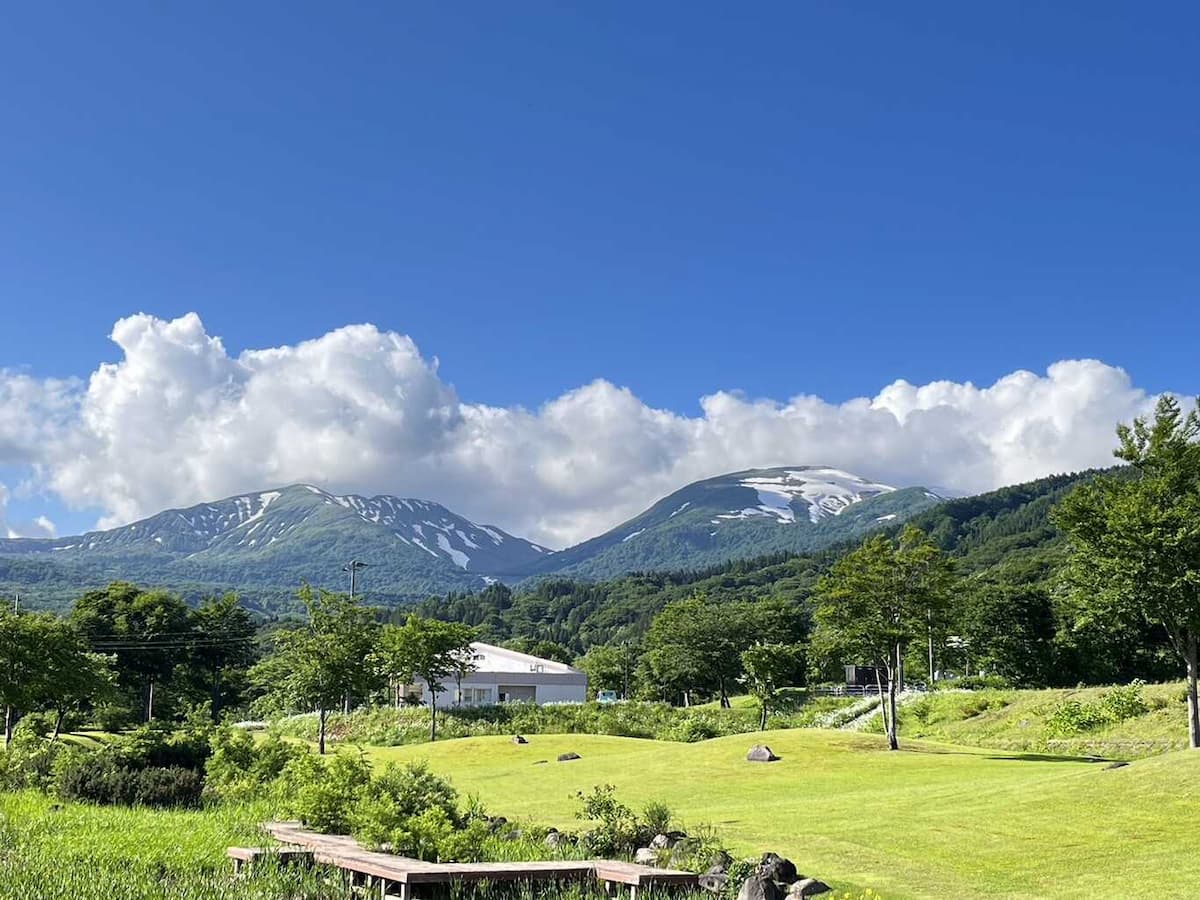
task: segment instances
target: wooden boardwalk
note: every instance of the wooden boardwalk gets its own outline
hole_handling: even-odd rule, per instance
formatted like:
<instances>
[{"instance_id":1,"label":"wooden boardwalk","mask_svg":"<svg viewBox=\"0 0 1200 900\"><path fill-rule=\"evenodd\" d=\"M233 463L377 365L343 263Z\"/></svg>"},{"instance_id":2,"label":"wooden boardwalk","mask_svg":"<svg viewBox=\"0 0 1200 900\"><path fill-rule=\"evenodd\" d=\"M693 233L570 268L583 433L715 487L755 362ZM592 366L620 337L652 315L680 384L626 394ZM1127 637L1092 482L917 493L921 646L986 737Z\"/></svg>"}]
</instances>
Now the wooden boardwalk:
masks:
<instances>
[{"instance_id":1,"label":"wooden boardwalk","mask_svg":"<svg viewBox=\"0 0 1200 900\"><path fill-rule=\"evenodd\" d=\"M350 874L352 880L361 880L383 900L392 897L409 900L420 885L444 885L458 882L601 881L610 895L626 887L631 900L636 900L640 891L660 887L696 887L698 877L692 873L610 860L570 860L476 863L435 863L363 849L352 837L312 832L293 822L272 822L264 827L281 844L302 847L311 852L314 862L339 868ZM230 854L238 866L246 860L247 848L230 848Z\"/></svg>"}]
</instances>

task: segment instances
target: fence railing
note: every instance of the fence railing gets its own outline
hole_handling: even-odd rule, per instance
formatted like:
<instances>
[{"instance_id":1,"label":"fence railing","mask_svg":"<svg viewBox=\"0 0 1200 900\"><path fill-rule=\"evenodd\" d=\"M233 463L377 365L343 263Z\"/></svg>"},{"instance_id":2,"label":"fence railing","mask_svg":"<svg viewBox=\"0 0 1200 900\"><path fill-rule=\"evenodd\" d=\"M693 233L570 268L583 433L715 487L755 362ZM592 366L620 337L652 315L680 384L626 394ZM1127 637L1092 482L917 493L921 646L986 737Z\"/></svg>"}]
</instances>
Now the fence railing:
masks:
<instances>
[{"instance_id":1,"label":"fence railing","mask_svg":"<svg viewBox=\"0 0 1200 900\"><path fill-rule=\"evenodd\" d=\"M837 685L833 686L817 686L810 688L810 693L829 696L851 696L855 697L876 696L880 694L879 688L874 685L866 686Z\"/></svg>"}]
</instances>

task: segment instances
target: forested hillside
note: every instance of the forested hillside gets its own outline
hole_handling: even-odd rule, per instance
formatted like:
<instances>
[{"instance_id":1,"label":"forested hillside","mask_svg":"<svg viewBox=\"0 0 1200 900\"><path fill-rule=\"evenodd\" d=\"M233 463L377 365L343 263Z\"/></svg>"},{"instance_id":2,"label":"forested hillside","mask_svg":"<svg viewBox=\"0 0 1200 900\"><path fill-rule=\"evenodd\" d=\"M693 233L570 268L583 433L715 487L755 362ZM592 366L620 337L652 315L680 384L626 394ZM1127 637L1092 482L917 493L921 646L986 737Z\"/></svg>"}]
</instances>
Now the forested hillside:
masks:
<instances>
[{"instance_id":1,"label":"forested hillside","mask_svg":"<svg viewBox=\"0 0 1200 900\"><path fill-rule=\"evenodd\" d=\"M542 580L515 592L499 584L479 593L458 593L424 602L417 609L423 614L484 626L493 637L555 641L580 652L595 644L634 639L644 631L656 612L672 600L699 593L716 602L738 599L777 598L804 604L821 573L855 542L848 542L814 554L778 554L728 563L703 570L637 574L600 582L558 578ZM1053 504L1076 483L1096 473L1086 472L1047 478L972 497L945 502L911 519L956 558L961 574L990 577L1007 584L1041 584L1052 576L1062 543L1048 516Z\"/></svg>"},{"instance_id":2,"label":"forested hillside","mask_svg":"<svg viewBox=\"0 0 1200 900\"><path fill-rule=\"evenodd\" d=\"M1133 677L1168 676L1173 670L1161 635L1152 627L1131 623L1097 623L1078 615L1058 585L1057 574L1066 546L1051 519L1052 507L1075 486L1099 473L1090 471L1041 479L968 498L947 501L911 519L953 558L961 582L955 598L952 636L943 658L958 671L988 670L1019 684L1065 684L1127 680ZM479 625L490 638L570 656L604 644L637 645L658 613L671 602L698 595L713 603L773 599L796 605L803 619L811 618L813 589L830 564L859 543L853 540L814 554L777 554L696 571L640 573L605 581L551 578L514 590L497 584L480 593L459 593L418 604L420 614ZM898 534L899 524L887 530Z\"/></svg>"}]
</instances>

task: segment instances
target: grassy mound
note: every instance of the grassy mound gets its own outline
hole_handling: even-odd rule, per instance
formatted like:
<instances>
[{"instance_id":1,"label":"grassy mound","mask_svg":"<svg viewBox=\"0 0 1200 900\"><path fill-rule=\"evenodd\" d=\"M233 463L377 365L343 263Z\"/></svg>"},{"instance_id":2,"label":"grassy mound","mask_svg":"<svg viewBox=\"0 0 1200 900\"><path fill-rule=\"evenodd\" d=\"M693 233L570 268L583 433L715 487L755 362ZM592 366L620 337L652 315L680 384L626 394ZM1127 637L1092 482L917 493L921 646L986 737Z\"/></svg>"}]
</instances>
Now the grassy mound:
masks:
<instances>
[{"instance_id":1,"label":"grassy mound","mask_svg":"<svg viewBox=\"0 0 1200 900\"><path fill-rule=\"evenodd\" d=\"M1049 752L1071 755L1092 755L1123 759L1139 758L1187 747L1186 699L1183 684L1162 684L1139 687L1048 690L991 690L972 692L937 692L904 705L900 714L901 731L907 735L946 742L998 749Z\"/></svg>"},{"instance_id":2,"label":"grassy mound","mask_svg":"<svg viewBox=\"0 0 1200 900\"><path fill-rule=\"evenodd\" d=\"M1120 883L1122 896L1188 896L1200 875L1200 860L1179 851L1189 843L1200 774L1200 754L1176 753L1110 770L1105 764L1067 758L977 750L909 741L900 753L889 753L875 736L812 730L791 730L683 744L590 735L535 735L526 746L491 737L456 740L433 745L366 749L374 760L428 759L435 771L449 776L461 792L476 794L496 812L572 828L576 793L607 782L617 786L619 797L634 806L653 799L668 803L689 827L710 822L738 851L750 853L773 848L843 891L873 887L887 897L1102 897ZM770 765L746 763L745 750L757 740L766 741L783 759ZM578 752L582 759L558 763L558 753Z\"/></svg>"}]
</instances>

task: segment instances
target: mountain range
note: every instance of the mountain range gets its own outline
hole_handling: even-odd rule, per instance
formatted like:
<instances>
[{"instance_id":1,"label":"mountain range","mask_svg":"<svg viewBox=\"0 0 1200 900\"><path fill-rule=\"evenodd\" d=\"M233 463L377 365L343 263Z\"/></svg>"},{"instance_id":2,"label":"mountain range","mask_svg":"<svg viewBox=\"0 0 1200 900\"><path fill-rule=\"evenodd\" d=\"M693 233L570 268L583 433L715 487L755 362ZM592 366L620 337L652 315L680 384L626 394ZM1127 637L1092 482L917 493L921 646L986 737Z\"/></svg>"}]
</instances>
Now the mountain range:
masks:
<instances>
[{"instance_id":1,"label":"mountain range","mask_svg":"<svg viewBox=\"0 0 1200 900\"><path fill-rule=\"evenodd\" d=\"M84 589L120 579L167 587L193 597L235 589L249 605L269 609L285 603L301 581L341 590L348 586L341 569L353 558L369 563L359 577L362 590L378 603L401 603L441 593L479 589L498 579L510 583L556 575L601 579L634 571L693 569L778 551L811 552L909 518L941 502L942 497L921 487L895 489L834 468L796 466L742 471L695 482L659 500L642 513L603 534L557 553L491 525L478 524L431 501L389 496L336 495L310 484L298 484L165 511L126 526L65 538L0 540L0 591L21 591L37 605L56 606L70 601Z\"/></svg>"}]
</instances>

